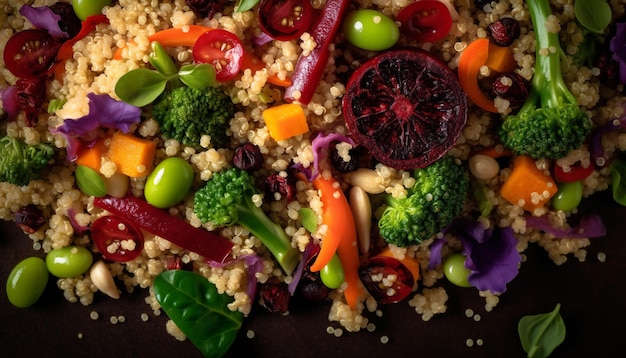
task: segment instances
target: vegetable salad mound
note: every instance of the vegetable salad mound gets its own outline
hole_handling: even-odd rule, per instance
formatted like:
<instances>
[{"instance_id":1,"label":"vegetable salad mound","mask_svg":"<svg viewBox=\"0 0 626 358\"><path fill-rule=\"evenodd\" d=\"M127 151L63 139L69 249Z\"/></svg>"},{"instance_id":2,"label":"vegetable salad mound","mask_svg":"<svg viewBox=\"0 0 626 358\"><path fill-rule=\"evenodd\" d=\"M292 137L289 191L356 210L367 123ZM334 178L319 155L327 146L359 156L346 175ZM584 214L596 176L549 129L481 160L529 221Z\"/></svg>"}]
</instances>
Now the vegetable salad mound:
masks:
<instances>
[{"instance_id":1,"label":"vegetable salad mound","mask_svg":"<svg viewBox=\"0 0 626 358\"><path fill-rule=\"evenodd\" d=\"M611 189L617 202L624 205L626 102L625 0L598 2L602 11L590 15L588 1L461 1L437 0L374 2L366 0L286 1L97 1L90 3L44 0L7 6L0 16L3 61L0 67L0 219L16 222L47 257L69 260L71 268L60 268L51 258L45 265L68 301L91 305L96 296L120 298L137 288L146 289L148 305L169 315L168 332L197 346L206 356L226 353L246 317L261 309L287 313L291 299L330 304L329 319L352 333L366 328L382 304L409 304L424 321L446 311L445 280L484 296L486 311L492 311L522 266L522 254L530 244L542 246L557 265L571 258L584 262L589 239L606 235L601 217L579 217L577 208L596 192ZM16 282L10 294L19 305L32 305L39 297ZM46 276L41 262L13 264L33 271L29 285L38 288Z\"/></svg>"}]
</instances>

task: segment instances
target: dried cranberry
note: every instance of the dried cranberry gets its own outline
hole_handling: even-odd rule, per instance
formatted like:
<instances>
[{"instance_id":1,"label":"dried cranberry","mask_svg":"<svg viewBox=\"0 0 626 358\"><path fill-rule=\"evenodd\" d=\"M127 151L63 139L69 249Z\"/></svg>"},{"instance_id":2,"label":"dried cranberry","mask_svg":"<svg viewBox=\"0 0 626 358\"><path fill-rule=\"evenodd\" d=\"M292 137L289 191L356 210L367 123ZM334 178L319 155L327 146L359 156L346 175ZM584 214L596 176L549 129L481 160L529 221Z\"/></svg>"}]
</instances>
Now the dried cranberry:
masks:
<instances>
[{"instance_id":1,"label":"dried cranberry","mask_svg":"<svg viewBox=\"0 0 626 358\"><path fill-rule=\"evenodd\" d=\"M600 82L605 85L612 87L616 87L619 83L619 63L613 59L612 54L608 53L604 53L597 57L595 62L595 66L600 70Z\"/></svg>"},{"instance_id":2,"label":"dried cranberry","mask_svg":"<svg viewBox=\"0 0 626 358\"><path fill-rule=\"evenodd\" d=\"M509 73L505 74L500 74L494 77L492 85L492 95L509 101L511 107L517 107L525 102L529 94L530 87L528 81L518 74L514 73Z\"/></svg>"},{"instance_id":3,"label":"dried cranberry","mask_svg":"<svg viewBox=\"0 0 626 358\"><path fill-rule=\"evenodd\" d=\"M494 0L474 0L475 6L480 10L482 10L485 5L492 4L490 3Z\"/></svg>"},{"instance_id":4,"label":"dried cranberry","mask_svg":"<svg viewBox=\"0 0 626 358\"><path fill-rule=\"evenodd\" d=\"M285 176L279 174L275 174L269 176L265 178L266 189L268 193L273 194L277 193L281 195L281 198L286 198L288 202L294 201L296 192L295 183L293 177L289 175L285 177Z\"/></svg>"},{"instance_id":5,"label":"dried cranberry","mask_svg":"<svg viewBox=\"0 0 626 358\"><path fill-rule=\"evenodd\" d=\"M58 2L50 6L50 10L61 17L59 24L60 29L65 32L70 36L67 38L73 38L80 32L81 28L81 21L78 17L74 11L73 6L68 2Z\"/></svg>"},{"instance_id":6,"label":"dried cranberry","mask_svg":"<svg viewBox=\"0 0 626 358\"><path fill-rule=\"evenodd\" d=\"M228 0L186 0L187 5L198 17L211 19L216 12L221 12L224 8L224 4L228 2Z\"/></svg>"},{"instance_id":7,"label":"dried cranberry","mask_svg":"<svg viewBox=\"0 0 626 358\"><path fill-rule=\"evenodd\" d=\"M304 273L298 285L298 291L299 295L309 301L314 302L322 302L327 299L330 291L329 288L322 283L319 273L313 273L309 271L305 275Z\"/></svg>"},{"instance_id":8,"label":"dried cranberry","mask_svg":"<svg viewBox=\"0 0 626 358\"><path fill-rule=\"evenodd\" d=\"M234 152L233 163L234 166L240 169L248 171L252 171L260 169L262 167L264 159L259 147L252 143L248 142L236 148Z\"/></svg>"},{"instance_id":9,"label":"dried cranberry","mask_svg":"<svg viewBox=\"0 0 626 358\"><path fill-rule=\"evenodd\" d=\"M27 205L22 207L14 214L14 218L16 223L25 233L29 234L33 234L38 230L46 223L46 219L43 214L43 213L36 205L32 204Z\"/></svg>"},{"instance_id":10,"label":"dried cranberry","mask_svg":"<svg viewBox=\"0 0 626 358\"><path fill-rule=\"evenodd\" d=\"M331 144L330 149L330 161L334 168L341 172L346 172L355 171L359 167L358 158L356 155L356 150L354 149L349 150L350 159L346 162L343 157L339 155L339 151L338 151L336 146L337 142Z\"/></svg>"},{"instance_id":11,"label":"dried cranberry","mask_svg":"<svg viewBox=\"0 0 626 358\"><path fill-rule=\"evenodd\" d=\"M25 112L27 125L30 127L36 127L38 120L38 116L45 100L46 94L46 84L44 76L37 78L28 78L30 79L22 78L18 79L15 85L17 92L17 101L19 108Z\"/></svg>"},{"instance_id":12,"label":"dried cranberry","mask_svg":"<svg viewBox=\"0 0 626 358\"><path fill-rule=\"evenodd\" d=\"M415 49L391 50L377 55L360 66L352 75L346 87L346 93L343 99L343 113L352 137L355 141L369 150L373 157L383 164L398 169L412 169L424 167L440 158L451 149L460 135L467 120L467 98L456 76L447 65L429 53Z\"/></svg>"},{"instance_id":13,"label":"dried cranberry","mask_svg":"<svg viewBox=\"0 0 626 358\"><path fill-rule=\"evenodd\" d=\"M488 26L488 31L493 41L496 45L505 47L510 45L519 37L521 32L519 22L512 18L504 17Z\"/></svg>"},{"instance_id":14,"label":"dried cranberry","mask_svg":"<svg viewBox=\"0 0 626 358\"><path fill-rule=\"evenodd\" d=\"M260 293L260 304L271 312L276 313L287 313L290 299L290 294L288 289L288 285L283 282L266 282L262 287Z\"/></svg>"}]
</instances>

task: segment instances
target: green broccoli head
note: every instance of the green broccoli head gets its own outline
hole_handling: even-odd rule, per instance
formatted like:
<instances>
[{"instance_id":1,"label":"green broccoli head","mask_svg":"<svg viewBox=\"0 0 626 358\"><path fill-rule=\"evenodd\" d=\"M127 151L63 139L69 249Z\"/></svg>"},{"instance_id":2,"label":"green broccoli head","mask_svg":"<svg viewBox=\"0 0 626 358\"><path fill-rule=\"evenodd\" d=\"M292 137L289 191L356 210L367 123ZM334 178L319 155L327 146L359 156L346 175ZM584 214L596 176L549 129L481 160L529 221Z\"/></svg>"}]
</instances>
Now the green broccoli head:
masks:
<instances>
[{"instance_id":1,"label":"green broccoli head","mask_svg":"<svg viewBox=\"0 0 626 358\"><path fill-rule=\"evenodd\" d=\"M580 147L591 130L592 123L585 112L581 110L575 97L566 85L563 79L560 58L562 51L560 47L558 33L549 31L548 18L552 15L549 0L537 0L527 2L535 34L536 42L535 70L528 98L517 114L505 117L501 126L498 131L501 140L505 147L517 154L525 154L537 159L558 159L564 156L570 151Z\"/></svg>"},{"instance_id":2,"label":"green broccoli head","mask_svg":"<svg viewBox=\"0 0 626 358\"><path fill-rule=\"evenodd\" d=\"M274 256L283 269L288 275L292 273L299 261L300 254L298 250L291 246L291 241L281 226L270 219L264 211L253 202L252 198L257 192L253 179L246 171L235 168L231 168L224 171L215 173L207 183L194 194L194 212L198 218L204 222L209 222L216 226L229 226L237 224L245 228L262 242Z\"/></svg>"},{"instance_id":3,"label":"green broccoli head","mask_svg":"<svg viewBox=\"0 0 626 358\"><path fill-rule=\"evenodd\" d=\"M515 116L508 116L499 130L499 137L503 144L517 154L529 155L534 158L558 159L565 156L570 151L578 148L585 140L591 129L592 124L587 115L575 104L564 104L557 108L544 107L520 112Z\"/></svg>"},{"instance_id":4,"label":"green broccoli head","mask_svg":"<svg viewBox=\"0 0 626 358\"><path fill-rule=\"evenodd\" d=\"M415 185L407 191L407 197L395 198L389 194L385 197L388 205L383 212L378 224L380 234L388 243L403 247L419 243L431 237L448 225L453 219L461 213L466 198L469 185L469 178L463 166L457 163L453 157L446 156L424 168L414 170Z\"/></svg>"},{"instance_id":5,"label":"green broccoli head","mask_svg":"<svg viewBox=\"0 0 626 358\"><path fill-rule=\"evenodd\" d=\"M33 145L29 145L20 139L6 136L0 139L0 181L22 186L27 185L33 180L39 179L44 168L48 166L54 155L54 150L52 146L44 143Z\"/></svg>"},{"instance_id":6,"label":"green broccoli head","mask_svg":"<svg viewBox=\"0 0 626 358\"><path fill-rule=\"evenodd\" d=\"M218 88L211 87L201 90L185 86L181 86L166 92L154 102L152 113L155 120L159 123L161 132L165 138L177 140L185 145L194 146L199 146L201 137L205 135L211 135L211 141L215 147L225 147L229 142L229 138L226 132L235 111L235 107L230 98L223 91Z\"/></svg>"}]
</instances>

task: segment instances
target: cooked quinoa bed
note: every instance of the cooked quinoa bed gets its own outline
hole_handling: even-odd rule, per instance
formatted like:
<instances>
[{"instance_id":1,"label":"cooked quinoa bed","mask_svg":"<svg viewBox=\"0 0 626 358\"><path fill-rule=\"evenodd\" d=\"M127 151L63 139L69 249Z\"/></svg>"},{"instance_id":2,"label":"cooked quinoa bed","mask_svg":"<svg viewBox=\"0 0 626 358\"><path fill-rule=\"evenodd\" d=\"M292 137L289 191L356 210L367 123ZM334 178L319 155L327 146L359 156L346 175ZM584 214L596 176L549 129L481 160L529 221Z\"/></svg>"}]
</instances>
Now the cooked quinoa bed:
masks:
<instances>
[{"instance_id":1,"label":"cooked quinoa bed","mask_svg":"<svg viewBox=\"0 0 626 358\"><path fill-rule=\"evenodd\" d=\"M22 138L27 144L52 143L57 150L56 163L47 170L45 178L21 187L4 182L0 183L0 218L11 222L20 208L32 203L41 209L48 221L41 229L29 235L34 252L44 253L73 244L85 246L98 253L88 234L75 234L69 217L75 211L78 224L86 227L108 212L93 206L93 198L81 192L75 183L74 166L65 161L66 138L48 131L61 125L64 120L79 118L89 113L88 93L107 94L117 99L114 88L119 78L128 71L148 65L150 46L148 36L167 28L182 28L194 24L225 29L237 35L249 51L253 51L253 39L260 31L255 11L233 12L232 4L209 20L198 19L182 0L170 1L122 0L103 10L109 21L75 44L73 58L67 61L62 81L48 81L47 99L62 98L68 101L52 114L40 113L37 127L28 127L22 114L14 121L1 120L0 127L3 135ZM271 138L262 116L263 109L282 102L283 88L267 83L268 77L275 75L282 79L292 74L299 56L312 50L316 44L306 32L298 41L276 41L265 46L261 59L268 69L254 73L249 69L221 86L237 106L229 127L230 148L249 142L260 147L264 160L262 168L253 174L258 178L277 173L285 175L292 163L308 167L314 162L311 140L316 131L350 134L342 117L341 103L346 90L344 79L365 58L364 54L346 45L342 35L338 37L324 75L311 102L304 107L310 132L277 142ZM254 316L258 297L252 298L246 294L246 268L243 261L220 269L211 267L196 254L182 249L160 237L144 231L145 241L141 256L126 263L106 262L121 291L121 299L138 289L145 294L146 312L161 312L151 287L154 277L164 271L173 255L205 277L221 292L233 297L230 309ZM445 40L421 46L442 60L453 70L457 69L460 55L471 41L488 36L487 27L502 17L513 17L521 24L521 35L513 44L517 73L529 81L533 77L535 42L528 13L522 0L501 0L478 11L471 0L452 1L459 15ZM531 244L543 248L555 265L563 265L567 260L597 262L601 256L589 258L591 238L560 238L526 226L524 209L503 199L497 192L512 172L509 167L501 166L497 176L485 181L488 200L495 206L492 214L480 222L487 228L512 228L525 266L525 253ZM195 176L193 185L196 189L218 172L232 166L233 150L213 147L210 137L205 135L195 148L160 136L158 122L144 111L141 123L131 129L134 135L157 141L156 164L168 157L181 157L192 165ZM407 248L391 247L394 257L416 259L420 267L420 277L408 299L396 304L409 306L416 312L413 319L429 321L446 312L449 301L459 304L449 291L441 266L431 270L428 266L432 239ZM299 209L310 207L321 219L323 210L319 194L309 182L297 181L295 201L288 202L282 196L257 195L252 199L275 221L283 227L293 246L302 252L309 242L319 243L324 233L323 225L312 234L303 227ZM625 98L622 85L610 90L601 86L599 69L570 64L563 67L563 78L581 106L590 116L596 126L623 116ZM202 222L193 211L193 192L183 202L169 209L170 214L183 218L193 226L215 231L235 244L231 254L236 257L255 253L263 258L263 270L255 276L260 284L275 280L290 283L294 277L285 274L259 240L241 227L216 228ZM373 331L383 306L366 292L354 311L347 305L341 289L330 292L329 325L346 332ZM450 154L465 164L474 152L499 144L493 129L499 116L482 111L468 100L470 107L467 123ZM409 172L378 164L360 178L366 192L382 191L400 198L415 182ZM572 0L552 0L556 15L549 20L549 26L559 33L564 52L573 56L583 39L582 30L576 24ZM87 274L55 281L67 301L96 308L106 299ZM25 2L0 0L0 49L15 32L33 27L17 11ZM585 198L611 187L610 167L604 167L583 180ZM377 1L352 1L356 7L377 9L393 17L411 1ZM626 133L615 132L604 136L602 144L607 154L626 150ZM533 211L534 216L550 215L555 226L567 228L572 215L546 206ZM507 295L472 289L482 301L481 313L493 311ZM558 160L562 167L591 161L586 145ZM193 58L189 47L167 49L179 63L191 62ZM18 80L0 63L0 89L12 85ZM130 179L130 193L142 198L146 177ZM623 18L626 0L610 0L614 19ZM115 162L104 160L99 171L106 178L113 176L117 169ZM460 248L461 243L451 236L442 250L443 258ZM351 174L336 174L345 191L359 179ZM171 320L164 328L180 341L186 338ZM495 105L503 115L511 112L508 100L496 100ZM539 159L536 166L548 172L553 162ZM420 46L401 35L398 46ZM476 210L476 202L466 201L464 212ZM482 345L484 337L470 337L472 346ZM56 1L26 2L33 6L48 6ZM121 49L122 59L113 59L117 49ZM314 7L321 8L324 1L312 1ZM338 148L346 156L348 147Z\"/></svg>"}]
</instances>

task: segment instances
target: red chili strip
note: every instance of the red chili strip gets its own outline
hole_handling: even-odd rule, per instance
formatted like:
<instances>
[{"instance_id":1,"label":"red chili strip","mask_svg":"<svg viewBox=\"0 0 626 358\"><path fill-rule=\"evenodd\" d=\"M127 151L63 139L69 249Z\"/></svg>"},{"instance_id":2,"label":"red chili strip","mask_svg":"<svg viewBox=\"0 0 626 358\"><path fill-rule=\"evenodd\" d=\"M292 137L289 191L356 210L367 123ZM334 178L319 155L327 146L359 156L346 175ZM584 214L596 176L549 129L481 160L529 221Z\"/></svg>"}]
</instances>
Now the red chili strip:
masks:
<instances>
[{"instance_id":1,"label":"red chili strip","mask_svg":"<svg viewBox=\"0 0 626 358\"><path fill-rule=\"evenodd\" d=\"M335 38L350 4L350 0L328 0L310 31L311 36L315 41L317 45L308 55L301 55L298 60L292 78L292 85L285 89L284 99L289 102L298 101L303 104L309 104L321 79L328 61L330 54L329 48Z\"/></svg>"},{"instance_id":2,"label":"red chili strip","mask_svg":"<svg viewBox=\"0 0 626 358\"><path fill-rule=\"evenodd\" d=\"M94 198L94 205L131 221L151 233L159 236L178 246L202 256L206 259L222 263L229 257L233 244L225 238L216 234L200 228L195 228L183 220L153 206L142 200L131 195L120 198L109 196Z\"/></svg>"},{"instance_id":3,"label":"red chili strip","mask_svg":"<svg viewBox=\"0 0 626 358\"><path fill-rule=\"evenodd\" d=\"M103 23L110 23L106 15L100 14L87 17L82 23L81 29L77 35L63 43L59 50L57 54L57 61L67 60L73 56L73 45L80 40L86 36L94 30L98 24Z\"/></svg>"}]
</instances>

